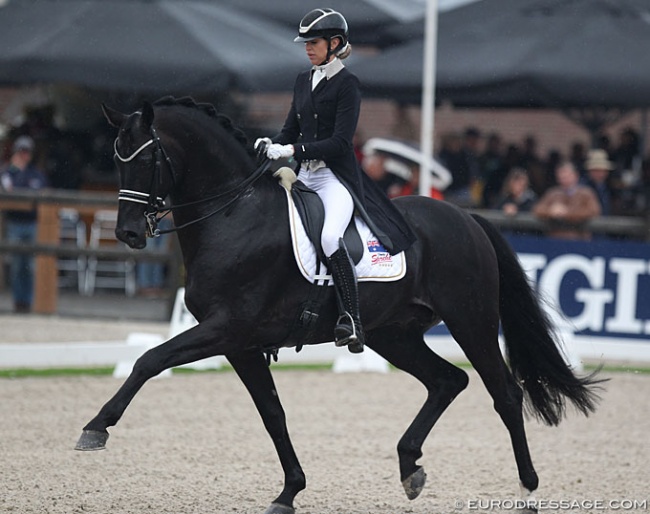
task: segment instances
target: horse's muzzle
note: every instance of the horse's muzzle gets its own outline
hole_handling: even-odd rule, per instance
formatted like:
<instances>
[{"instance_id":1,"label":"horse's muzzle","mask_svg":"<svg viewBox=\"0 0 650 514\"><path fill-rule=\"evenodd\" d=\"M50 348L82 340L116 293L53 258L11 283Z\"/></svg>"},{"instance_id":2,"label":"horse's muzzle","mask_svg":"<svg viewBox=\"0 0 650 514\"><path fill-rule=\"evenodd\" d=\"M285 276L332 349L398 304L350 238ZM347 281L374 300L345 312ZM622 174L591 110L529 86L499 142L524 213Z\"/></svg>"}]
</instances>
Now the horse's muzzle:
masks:
<instances>
[{"instance_id":1,"label":"horse's muzzle","mask_svg":"<svg viewBox=\"0 0 650 514\"><path fill-rule=\"evenodd\" d=\"M116 228L115 233L117 239L127 244L130 248L137 249L142 249L146 247L146 238L144 232L139 233L134 231L120 228Z\"/></svg>"}]
</instances>

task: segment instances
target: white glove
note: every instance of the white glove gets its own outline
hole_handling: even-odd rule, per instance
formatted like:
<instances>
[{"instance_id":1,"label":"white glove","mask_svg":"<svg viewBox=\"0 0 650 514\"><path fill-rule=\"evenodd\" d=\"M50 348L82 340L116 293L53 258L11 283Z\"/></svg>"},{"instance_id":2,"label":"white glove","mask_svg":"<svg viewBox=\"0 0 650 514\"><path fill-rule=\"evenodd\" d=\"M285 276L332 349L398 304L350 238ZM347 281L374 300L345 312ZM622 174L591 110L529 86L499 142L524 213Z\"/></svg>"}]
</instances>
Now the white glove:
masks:
<instances>
[{"instance_id":1,"label":"white glove","mask_svg":"<svg viewBox=\"0 0 650 514\"><path fill-rule=\"evenodd\" d=\"M254 150L258 151L261 143L265 143L267 147L271 145L272 143L271 139L267 137L263 137L265 138L259 138L255 141L254 146Z\"/></svg>"},{"instance_id":2,"label":"white glove","mask_svg":"<svg viewBox=\"0 0 650 514\"><path fill-rule=\"evenodd\" d=\"M286 158L290 157L294 155L294 149L293 145L289 145L271 144L267 149L267 157L272 160L276 160L282 158Z\"/></svg>"}]
</instances>

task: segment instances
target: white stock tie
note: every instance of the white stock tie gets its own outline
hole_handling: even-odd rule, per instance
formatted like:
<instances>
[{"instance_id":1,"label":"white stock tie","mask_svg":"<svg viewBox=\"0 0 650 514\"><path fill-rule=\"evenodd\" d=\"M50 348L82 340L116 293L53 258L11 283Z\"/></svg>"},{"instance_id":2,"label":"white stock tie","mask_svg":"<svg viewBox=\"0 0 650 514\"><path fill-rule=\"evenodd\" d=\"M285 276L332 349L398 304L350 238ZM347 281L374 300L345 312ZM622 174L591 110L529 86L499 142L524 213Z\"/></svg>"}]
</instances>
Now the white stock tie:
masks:
<instances>
[{"instance_id":1,"label":"white stock tie","mask_svg":"<svg viewBox=\"0 0 650 514\"><path fill-rule=\"evenodd\" d=\"M313 73L312 80L312 91L313 91L321 80L326 77L326 72L324 69L320 68L316 68Z\"/></svg>"}]
</instances>

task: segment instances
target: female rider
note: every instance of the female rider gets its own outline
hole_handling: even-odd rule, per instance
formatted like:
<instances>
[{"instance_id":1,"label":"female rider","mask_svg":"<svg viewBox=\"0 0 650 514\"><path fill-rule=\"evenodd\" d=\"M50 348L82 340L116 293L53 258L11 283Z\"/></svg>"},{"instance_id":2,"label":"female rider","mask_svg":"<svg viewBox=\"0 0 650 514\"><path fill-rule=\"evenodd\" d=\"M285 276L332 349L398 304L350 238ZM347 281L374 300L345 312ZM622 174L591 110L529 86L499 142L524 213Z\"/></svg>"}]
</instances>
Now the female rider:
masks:
<instances>
[{"instance_id":1,"label":"female rider","mask_svg":"<svg viewBox=\"0 0 650 514\"><path fill-rule=\"evenodd\" d=\"M358 79L344 67L342 60L350 54L351 47L348 41L348 26L344 17L333 9L323 8L310 11L301 21L295 42L304 42L307 56L313 67L298 75L295 83L292 104L281 132L271 139L266 138L258 139L255 144L258 151L266 145L266 154L270 159L293 158L299 165L298 179L318 194L324 204L325 216L321 242L336 289L340 314L335 331L336 346L348 345L350 351L356 353L363 351L364 337L360 319L358 286L355 270L342 237L356 209L388 252L394 255L408 248L416 238L399 212L381 191L361 169L354 153L353 139L357 126L361 99Z\"/></svg>"}]
</instances>

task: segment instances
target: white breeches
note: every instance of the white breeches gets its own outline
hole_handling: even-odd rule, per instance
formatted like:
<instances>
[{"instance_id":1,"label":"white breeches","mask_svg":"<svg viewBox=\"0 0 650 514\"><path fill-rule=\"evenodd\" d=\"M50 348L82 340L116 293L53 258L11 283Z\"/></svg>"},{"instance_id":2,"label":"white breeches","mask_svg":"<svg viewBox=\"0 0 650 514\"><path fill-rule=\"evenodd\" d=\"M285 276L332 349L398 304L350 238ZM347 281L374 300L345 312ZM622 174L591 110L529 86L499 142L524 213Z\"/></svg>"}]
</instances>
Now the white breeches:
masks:
<instances>
[{"instance_id":1,"label":"white breeches","mask_svg":"<svg viewBox=\"0 0 650 514\"><path fill-rule=\"evenodd\" d=\"M354 210L354 203L349 192L329 168L325 167L312 171L301 168L298 176L299 180L318 194L324 205L325 214L324 225L321 240L321 244L326 256L330 257L338 248L338 241L343 235L352 217Z\"/></svg>"}]
</instances>

